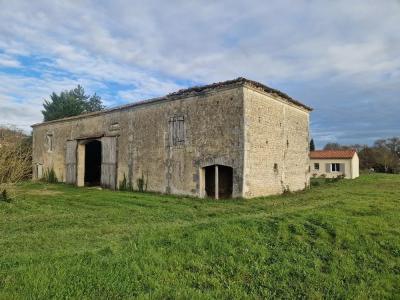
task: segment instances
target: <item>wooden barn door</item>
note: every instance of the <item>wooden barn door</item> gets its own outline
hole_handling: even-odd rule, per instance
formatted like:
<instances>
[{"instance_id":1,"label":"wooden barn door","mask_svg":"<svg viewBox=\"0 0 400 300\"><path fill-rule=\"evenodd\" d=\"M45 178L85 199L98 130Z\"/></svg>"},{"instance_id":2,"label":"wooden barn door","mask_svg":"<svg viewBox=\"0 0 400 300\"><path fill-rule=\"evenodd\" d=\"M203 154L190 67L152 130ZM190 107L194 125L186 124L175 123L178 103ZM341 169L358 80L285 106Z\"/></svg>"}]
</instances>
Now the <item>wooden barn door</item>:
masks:
<instances>
[{"instance_id":1,"label":"wooden barn door","mask_svg":"<svg viewBox=\"0 0 400 300\"><path fill-rule=\"evenodd\" d=\"M66 166L66 183L69 184L76 184L77 168L76 170L77 164L77 143L76 139L71 141L67 141L66 146L66 160L65 158Z\"/></svg>"},{"instance_id":2,"label":"wooden barn door","mask_svg":"<svg viewBox=\"0 0 400 300\"><path fill-rule=\"evenodd\" d=\"M102 154L101 177L101 186L105 188L116 189L117 177L117 137L104 137L101 139L102 147Z\"/></svg>"}]
</instances>

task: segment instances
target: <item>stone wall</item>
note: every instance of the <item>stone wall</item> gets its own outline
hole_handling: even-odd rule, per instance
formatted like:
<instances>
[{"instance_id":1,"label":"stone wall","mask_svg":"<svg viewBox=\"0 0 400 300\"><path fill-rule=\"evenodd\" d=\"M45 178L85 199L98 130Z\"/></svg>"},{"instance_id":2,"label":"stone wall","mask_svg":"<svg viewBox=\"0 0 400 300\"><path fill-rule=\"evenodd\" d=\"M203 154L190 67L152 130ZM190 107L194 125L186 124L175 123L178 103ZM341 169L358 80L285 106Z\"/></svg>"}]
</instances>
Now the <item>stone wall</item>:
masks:
<instances>
[{"instance_id":1,"label":"stone wall","mask_svg":"<svg viewBox=\"0 0 400 300\"><path fill-rule=\"evenodd\" d=\"M307 110L289 103L275 95L271 95L249 87L244 87L244 96L245 151L244 170L244 197L252 197L282 193L286 190L295 191L304 189L309 186L310 173L309 168L309 114Z\"/></svg>"},{"instance_id":2,"label":"stone wall","mask_svg":"<svg viewBox=\"0 0 400 300\"><path fill-rule=\"evenodd\" d=\"M53 168L60 180L65 181L65 156L67 140L91 138L114 135L118 136L118 183L126 176L135 186L138 179L143 175L148 181L148 190L159 192L200 196L201 167L217 163L227 164L233 167L233 197L242 197L243 131L242 127L243 115L243 87L237 86L202 93L194 96L170 100L156 101L93 115L80 117L34 126L33 130L34 144L33 151L34 177L37 169L36 165L42 165L42 169ZM184 140L173 144L171 124L178 119L183 122L183 132ZM49 136L51 136L53 147L49 149Z\"/></svg>"}]
</instances>

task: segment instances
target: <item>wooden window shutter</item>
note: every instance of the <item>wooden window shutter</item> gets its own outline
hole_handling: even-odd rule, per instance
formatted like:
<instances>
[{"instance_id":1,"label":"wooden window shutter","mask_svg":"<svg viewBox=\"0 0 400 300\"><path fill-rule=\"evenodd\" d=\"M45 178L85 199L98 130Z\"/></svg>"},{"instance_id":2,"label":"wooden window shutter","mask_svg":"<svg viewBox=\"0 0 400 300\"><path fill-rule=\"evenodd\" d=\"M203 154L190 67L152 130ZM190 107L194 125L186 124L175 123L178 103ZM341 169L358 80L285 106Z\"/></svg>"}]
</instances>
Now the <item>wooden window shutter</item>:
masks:
<instances>
[{"instance_id":1,"label":"wooden window shutter","mask_svg":"<svg viewBox=\"0 0 400 300\"><path fill-rule=\"evenodd\" d=\"M330 173L331 171L331 165L332 164L328 163L324 166L326 166L326 173Z\"/></svg>"}]
</instances>

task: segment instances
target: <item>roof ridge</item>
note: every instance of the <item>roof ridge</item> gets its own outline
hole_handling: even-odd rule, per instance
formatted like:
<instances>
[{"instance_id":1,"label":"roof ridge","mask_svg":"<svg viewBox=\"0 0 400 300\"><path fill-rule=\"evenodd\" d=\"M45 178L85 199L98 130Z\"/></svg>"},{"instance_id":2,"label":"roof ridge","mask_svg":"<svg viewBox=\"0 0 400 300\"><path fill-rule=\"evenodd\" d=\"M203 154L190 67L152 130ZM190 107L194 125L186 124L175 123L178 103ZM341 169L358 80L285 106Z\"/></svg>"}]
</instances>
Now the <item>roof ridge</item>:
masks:
<instances>
[{"instance_id":1,"label":"roof ridge","mask_svg":"<svg viewBox=\"0 0 400 300\"><path fill-rule=\"evenodd\" d=\"M312 108L296 100L285 93L279 90L272 88L261 83L253 80L248 79L244 77L239 77L235 79L217 82L211 84L201 85L191 87L173 92L165 96L168 97L182 95L189 95L193 93L198 93L203 91L209 89L217 88L234 84L246 84L246 83L255 87L263 90L268 93L275 94L285 99L294 104L302 107L312 112Z\"/></svg>"}]
</instances>

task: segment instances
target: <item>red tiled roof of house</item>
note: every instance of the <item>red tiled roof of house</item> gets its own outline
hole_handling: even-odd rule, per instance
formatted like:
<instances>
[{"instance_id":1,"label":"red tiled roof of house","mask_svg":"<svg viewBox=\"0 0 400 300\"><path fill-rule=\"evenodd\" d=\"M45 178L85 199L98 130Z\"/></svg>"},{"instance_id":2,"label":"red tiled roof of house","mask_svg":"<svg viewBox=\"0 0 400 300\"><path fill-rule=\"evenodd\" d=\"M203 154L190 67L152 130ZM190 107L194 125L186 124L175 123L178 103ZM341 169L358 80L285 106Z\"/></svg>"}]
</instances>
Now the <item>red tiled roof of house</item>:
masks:
<instances>
[{"instance_id":1,"label":"red tiled roof of house","mask_svg":"<svg viewBox=\"0 0 400 300\"><path fill-rule=\"evenodd\" d=\"M315 159L351 159L357 151L353 150L318 150L316 151L311 151L310 154L310 158Z\"/></svg>"}]
</instances>

